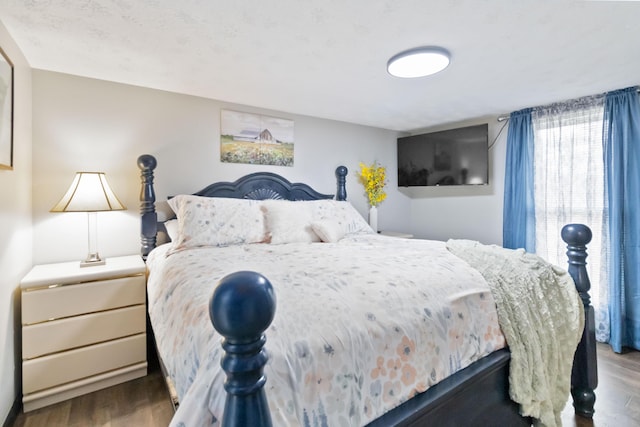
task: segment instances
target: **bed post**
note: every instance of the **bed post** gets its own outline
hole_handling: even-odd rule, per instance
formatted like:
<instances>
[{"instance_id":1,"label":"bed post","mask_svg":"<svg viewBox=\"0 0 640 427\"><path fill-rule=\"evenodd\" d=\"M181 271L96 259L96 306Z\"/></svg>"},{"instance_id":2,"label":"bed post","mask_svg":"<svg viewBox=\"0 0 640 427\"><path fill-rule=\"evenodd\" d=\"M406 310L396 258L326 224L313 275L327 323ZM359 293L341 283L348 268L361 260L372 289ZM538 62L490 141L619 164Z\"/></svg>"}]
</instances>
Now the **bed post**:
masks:
<instances>
[{"instance_id":1,"label":"bed post","mask_svg":"<svg viewBox=\"0 0 640 427\"><path fill-rule=\"evenodd\" d=\"M224 338L222 345L225 353L221 361L221 365L227 376L224 386L227 393L221 427L241 427L245 426L264 427L272 426L270 413L264 390L266 379L263 373L263 368L267 361L268 357L263 347L266 341L265 332L274 318L276 305L275 293L270 282L261 274L249 271L240 271L227 275L221 279L211 298L209 306L209 314L214 327Z\"/></svg>"},{"instance_id":2,"label":"bed post","mask_svg":"<svg viewBox=\"0 0 640 427\"><path fill-rule=\"evenodd\" d=\"M346 178L348 171L347 167L343 166L340 166L336 168L335 174L337 179L337 187L336 200L341 201L347 201L346 182Z\"/></svg>"},{"instance_id":3,"label":"bed post","mask_svg":"<svg viewBox=\"0 0 640 427\"><path fill-rule=\"evenodd\" d=\"M595 331L594 309L590 304L590 297L588 293L590 284L586 268L586 246L591 240L593 234L587 226L580 224L569 224L563 227L561 234L562 238L567 244L567 253L569 266L568 270L574 281L577 289L584 305L585 319L585 326L581 340L575 353L572 372L571 389L576 414L592 419L594 412L595 394L594 390L597 386L597 365Z\"/></svg>"},{"instance_id":4,"label":"bed post","mask_svg":"<svg viewBox=\"0 0 640 427\"><path fill-rule=\"evenodd\" d=\"M151 155L146 154L138 157L137 162L138 166L141 170L141 179L142 183L140 195L141 233L141 254L143 259L146 260L147 256L156 245L157 223L157 214L155 208L155 201L156 199L153 184L154 177L153 172L157 165L156 159Z\"/></svg>"}]
</instances>

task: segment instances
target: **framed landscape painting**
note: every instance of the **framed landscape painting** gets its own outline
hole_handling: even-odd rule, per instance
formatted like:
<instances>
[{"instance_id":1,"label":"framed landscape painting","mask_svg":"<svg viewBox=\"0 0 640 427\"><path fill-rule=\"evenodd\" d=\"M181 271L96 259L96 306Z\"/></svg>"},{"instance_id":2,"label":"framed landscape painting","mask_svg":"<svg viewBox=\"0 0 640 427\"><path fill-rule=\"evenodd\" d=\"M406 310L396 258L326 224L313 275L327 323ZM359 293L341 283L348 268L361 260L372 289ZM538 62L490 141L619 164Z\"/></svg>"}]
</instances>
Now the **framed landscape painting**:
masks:
<instances>
[{"instance_id":1,"label":"framed landscape painting","mask_svg":"<svg viewBox=\"0 0 640 427\"><path fill-rule=\"evenodd\" d=\"M293 120L272 117L255 114L239 112L228 110L221 110L220 161L228 163L242 163L264 165L287 166L294 166L294 124Z\"/></svg>"},{"instance_id":2,"label":"framed landscape painting","mask_svg":"<svg viewBox=\"0 0 640 427\"><path fill-rule=\"evenodd\" d=\"M0 143L0 169L13 169L13 65L2 49L0 49Z\"/></svg>"}]
</instances>

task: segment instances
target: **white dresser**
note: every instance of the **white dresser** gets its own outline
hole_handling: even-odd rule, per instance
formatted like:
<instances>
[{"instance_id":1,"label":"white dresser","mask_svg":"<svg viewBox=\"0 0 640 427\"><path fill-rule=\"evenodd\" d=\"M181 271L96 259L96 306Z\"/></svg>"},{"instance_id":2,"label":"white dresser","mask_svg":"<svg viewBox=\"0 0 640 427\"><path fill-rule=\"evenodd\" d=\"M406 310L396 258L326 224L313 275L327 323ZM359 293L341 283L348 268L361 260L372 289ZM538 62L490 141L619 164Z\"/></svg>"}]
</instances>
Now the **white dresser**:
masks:
<instances>
[{"instance_id":1,"label":"white dresser","mask_svg":"<svg viewBox=\"0 0 640 427\"><path fill-rule=\"evenodd\" d=\"M35 266L21 281L22 301L22 341L23 403L25 412L80 395L147 375L146 340L145 265L139 255L108 258L104 266L80 267L79 261Z\"/></svg>"}]
</instances>

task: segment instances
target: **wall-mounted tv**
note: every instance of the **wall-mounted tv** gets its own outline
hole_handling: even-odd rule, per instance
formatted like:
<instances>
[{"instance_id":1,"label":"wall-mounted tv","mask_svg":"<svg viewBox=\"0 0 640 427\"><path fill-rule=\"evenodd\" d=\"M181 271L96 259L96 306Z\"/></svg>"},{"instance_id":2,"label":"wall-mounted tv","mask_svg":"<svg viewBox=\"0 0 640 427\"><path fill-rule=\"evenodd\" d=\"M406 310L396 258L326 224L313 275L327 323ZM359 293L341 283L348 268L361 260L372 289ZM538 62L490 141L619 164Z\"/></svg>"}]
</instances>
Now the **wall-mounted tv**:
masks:
<instances>
[{"instance_id":1,"label":"wall-mounted tv","mask_svg":"<svg viewBox=\"0 0 640 427\"><path fill-rule=\"evenodd\" d=\"M488 124L471 126L398 138L397 142L398 158L398 187L423 186L466 185L488 185Z\"/></svg>"}]
</instances>

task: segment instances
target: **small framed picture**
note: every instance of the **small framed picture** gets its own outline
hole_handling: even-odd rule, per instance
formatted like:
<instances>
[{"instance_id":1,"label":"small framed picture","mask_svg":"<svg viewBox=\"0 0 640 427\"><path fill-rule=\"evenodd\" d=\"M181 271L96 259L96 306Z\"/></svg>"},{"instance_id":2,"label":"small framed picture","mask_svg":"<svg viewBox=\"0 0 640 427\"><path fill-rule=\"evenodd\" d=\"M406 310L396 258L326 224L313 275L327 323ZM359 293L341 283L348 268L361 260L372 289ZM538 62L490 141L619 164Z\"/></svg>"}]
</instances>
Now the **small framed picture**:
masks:
<instances>
[{"instance_id":1,"label":"small framed picture","mask_svg":"<svg viewBox=\"0 0 640 427\"><path fill-rule=\"evenodd\" d=\"M227 110L221 110L220 161L227 163L243 163L260 165L293 166L294 160L294 121L288 119L271 117L258 114L247 113Z\"/></svg>"}]
</instances>

